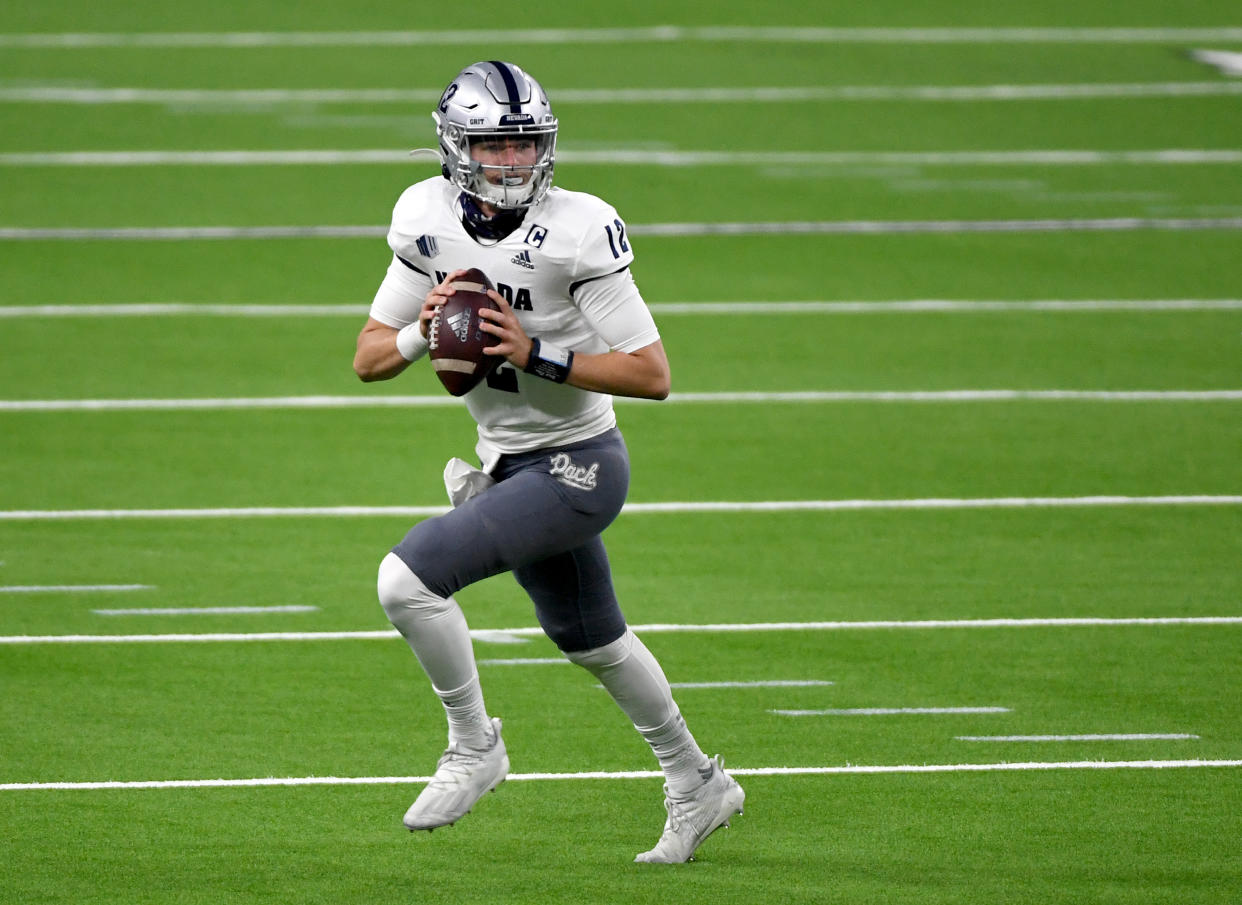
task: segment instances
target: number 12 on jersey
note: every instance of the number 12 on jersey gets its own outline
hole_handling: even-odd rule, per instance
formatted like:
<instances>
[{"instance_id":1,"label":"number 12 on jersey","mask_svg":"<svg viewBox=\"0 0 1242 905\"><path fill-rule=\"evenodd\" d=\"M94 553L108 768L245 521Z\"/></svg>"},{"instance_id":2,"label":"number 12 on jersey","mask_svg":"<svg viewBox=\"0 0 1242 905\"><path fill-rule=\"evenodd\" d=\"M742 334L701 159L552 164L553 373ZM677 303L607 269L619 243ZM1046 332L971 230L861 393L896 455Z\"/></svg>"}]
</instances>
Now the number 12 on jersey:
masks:
<instances>
[{"instance_id":1,"label":"number 12 on jersey","mask_svg":"<svg viewBox=\"0 0 1242 905\"><path fill-rule=\"evenodd\" d=\"M608 239L609 245L615 259L619 259L623 253L628 253L630 249L625 237L625 226L620 219L614 219L613 225L605 225L605 229ZM614 238L614 226L616 231L616 234Z\"/></svg>"}]
</instances>

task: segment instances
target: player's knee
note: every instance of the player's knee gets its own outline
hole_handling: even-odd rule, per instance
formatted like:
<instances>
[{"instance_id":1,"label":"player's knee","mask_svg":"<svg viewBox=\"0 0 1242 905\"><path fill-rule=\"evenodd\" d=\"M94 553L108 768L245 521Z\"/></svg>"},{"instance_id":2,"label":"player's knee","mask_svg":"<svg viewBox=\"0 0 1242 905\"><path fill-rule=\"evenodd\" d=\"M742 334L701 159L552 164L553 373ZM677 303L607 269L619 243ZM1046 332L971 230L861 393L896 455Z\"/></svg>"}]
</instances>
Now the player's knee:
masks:
<instances>
[{"instance_id":1,"label":"player's knee","mask_svg":"<svg viewBox=\"0 0 1242 905\"><path fill-rule=\"evenodd\" d=\"M399 628L412 617L423 616L433 616L451 606L450 600L432 593L422 581L398 556L390 552L380 563L377 581L377 589L380 603L391 622Z\"/></svg>"},{"instance_id":2,"label":"player's knee","mask_svg":"<svg viewBox=\"0 0 1242 905\"><path fill-rule=\"evenodd\" d=\"M565 651L565 656L572 662L583 667L597 676L603 671L625 660L631 653L635 639L633 632L627 627L622 635L610 643L589 649Z\"/></svg>"}]
</instances>

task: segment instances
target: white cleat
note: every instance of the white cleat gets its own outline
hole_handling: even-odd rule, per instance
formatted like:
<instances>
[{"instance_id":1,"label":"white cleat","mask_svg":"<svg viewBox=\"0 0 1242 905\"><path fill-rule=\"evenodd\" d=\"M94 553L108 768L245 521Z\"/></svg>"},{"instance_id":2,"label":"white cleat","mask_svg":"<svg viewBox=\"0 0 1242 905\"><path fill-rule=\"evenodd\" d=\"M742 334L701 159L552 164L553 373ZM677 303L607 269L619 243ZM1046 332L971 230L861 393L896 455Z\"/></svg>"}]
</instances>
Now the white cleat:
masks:
<instances>
[{"instance_id":1,"label":"white cleat","mask_svg":"<svg viewBox=\"0 0 1242 905\"><path fill-rule=\"evenodd\" d=\"M435 774L405 814L402 822L410 831L429 830L452 824L468 813L477 801L487 792L493 790L503 782L509 771L509 761L501 733L501 721L494 717L491 721L495 736L491 747L481 751L450 746L439 760Z\"/></svg>"},{"instance_id":2,"label":"white cleat","mask_svg":"<svg viewBox=\"0 0 1242 905\"><path fill-rule=\"evenodd\" d=\"M674 797L666 792L665 804L668 816L662 836L654 848L635 857L637 863L682 863L692 860L696 850L709 835L721 826L728 827L732 815L742 813L745 796L744 791L738 783L724 772L722 759L718 756L710 761L710 775L701 787L684 797Z\"/></svg>"}]
</instances>

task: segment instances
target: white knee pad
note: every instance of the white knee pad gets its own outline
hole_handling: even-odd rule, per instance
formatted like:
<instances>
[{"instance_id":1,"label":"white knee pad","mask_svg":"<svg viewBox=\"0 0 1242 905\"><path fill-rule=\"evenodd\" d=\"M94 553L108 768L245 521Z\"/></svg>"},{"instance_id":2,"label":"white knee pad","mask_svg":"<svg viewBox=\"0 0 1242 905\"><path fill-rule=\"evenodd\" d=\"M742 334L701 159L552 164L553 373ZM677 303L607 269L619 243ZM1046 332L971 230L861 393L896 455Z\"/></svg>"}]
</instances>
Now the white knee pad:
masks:
<instances>
[{"instance_id":1,"label":"white knee pad","mask_svg":"<svg viewBox=\"0 0 1242 905\"><path fill-rule=\"evenodd\" d=\"M644 643L627 627L625 634L613 642L598 648L565 654L572 662L585 668L595 676L642 733L665 726L679 714L672 696L670 686L659 664Z\"/></svg>"},{"instance_id":2,"label":"white knee pad","mask_svg":"<svg viewBox=\"0 0 1242 905\"><path fill-rule=\"evenodd\" d=\"M706 758L691 734L672 696L670 686L659 664L644 643L627 627L625 634L613 642L595 649L565 654L571 661L582 666L595 675L651 747L667 777L669 788L687 792L701 785Z\"/></svg>"},{"instance_id":3,"label":"white knee pad","mask_svg":"<svg viewBox=\"0 0 1242 905\"><path fill-rule=\"evenodd\" d=\"M632 652L636 637L628 627L621 637L606 645L588 650L582 651L566 652L565 656L572 662L585 668L598 677L600 673L626 660Z\"/></svg>"},{"instance_id":4,"label":"white knee pad","mask_svg":"<svg viewBox=\"0 0 1242 905\"><path fill-rule=\"evenodd\" d=\"M473 683L477 692L477 674L468 627L461 609L453 598L442 598L430 591L399 557L390 552L380 564L377 585L379 599L390 621L411 647L438 693L449 694Z\"/></svg>"},{"instance_id":5,"label":"white knee pad","mask_svg":"<svg viewBox=\"0 0 1242 905\"><path fill-rule=\"evenodd\" d=\"M427 620L445 616L456 607L451 598L443 598L431 592L400 558L390 552L381 562L378 573L377 588L379 599L390 621L403 633L412 620Z\"/></svg>"}]
</instances>

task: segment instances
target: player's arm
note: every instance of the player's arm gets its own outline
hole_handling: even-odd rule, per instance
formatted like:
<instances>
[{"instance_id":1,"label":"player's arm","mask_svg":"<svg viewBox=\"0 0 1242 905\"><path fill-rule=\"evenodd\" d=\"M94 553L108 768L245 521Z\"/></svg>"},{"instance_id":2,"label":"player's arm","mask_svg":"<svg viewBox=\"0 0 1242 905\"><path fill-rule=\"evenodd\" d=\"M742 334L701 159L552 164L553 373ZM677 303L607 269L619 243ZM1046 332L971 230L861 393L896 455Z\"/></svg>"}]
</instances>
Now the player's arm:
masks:
<instances>
[{"instance_id":1,"label":"player's arm","mask_svg":"<svg viewBox=\"0 0 1242 905\"><path fill-rule=\"evenodd\" d=\"M539 342L536 358L536 340L527 335L508 302L496 292L488 291L499 310L481 309L480 315L486 320L481 329L499 338L500 343L485 350L486 354L502 356L517 368L584 389L614 395L661 400L668 396L670 389L670 368L662 343L659 338L632 351L611 351L599 354L570 353Z\"/></svg>"},{"instance_id":2,"label":"player's arm","mask_svg":"<svg viewBox=\"0 0 1242 905\"><path fill-rule=\"evenodd\" d=\"M415 280L396 268L395 261L376 295L371 314L358 336L353 367L360 379L366 382L390 379L401 373L411 363L426 354L429 323L435 312L454 291L448 284L465 271L454 271L442 282L434 287L419 302L414 297L420 288ZM416 318L406 323L409 309L415 304L419 305Z\"/></svg>"},{"instance_id":3,"label":"player's arm","mask_svg":"<svg viewBox=\"0 0 1242 905\"><path fill-rule=\"evenodd\" d=\"M666 399L670 392L671 380L669 363L661 340L632 352L613 351L594 355L576 355L567 382L580 388L608 394L660 400Z\"/></svg>"},{"instance_id":4,"label":"player's arm","mask_svg":"<svg viewBox=\"0 0 1242 905\"><path fill-rule=\"evenodd\" d=\"M580 247L579 256L572 272L569 293L574 303L612 351L597 354L575 353L527 336L508 303L499 295L489 292L500 310L495 312L482 311L484 330L499 337L501 342L488 353L503 355L511 364L532 374L588 390L616 395L661 400L670 393L670 368L657 328L628 268L634 256L624 237L624 225L611 208L607 208L608 225L590 230Z\"/></svg>"},{"instance_id":5,"label":"player's arm","mask_svg":"<svg viewBox=\"0 0 1242 905\"><path fill-rule=\"evenodd\" d=\"M412 362L404 357L399 350L397 344L398 329L369 317L357 338L356 350L353 367L358 377L365 382L389 379L398 375Z\"/></svg>"}]
</instances>

